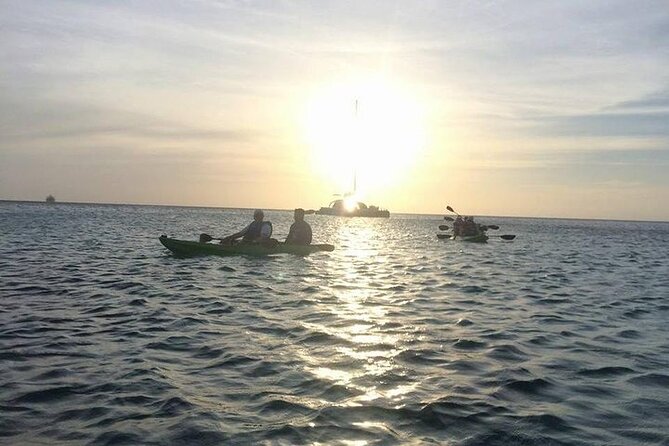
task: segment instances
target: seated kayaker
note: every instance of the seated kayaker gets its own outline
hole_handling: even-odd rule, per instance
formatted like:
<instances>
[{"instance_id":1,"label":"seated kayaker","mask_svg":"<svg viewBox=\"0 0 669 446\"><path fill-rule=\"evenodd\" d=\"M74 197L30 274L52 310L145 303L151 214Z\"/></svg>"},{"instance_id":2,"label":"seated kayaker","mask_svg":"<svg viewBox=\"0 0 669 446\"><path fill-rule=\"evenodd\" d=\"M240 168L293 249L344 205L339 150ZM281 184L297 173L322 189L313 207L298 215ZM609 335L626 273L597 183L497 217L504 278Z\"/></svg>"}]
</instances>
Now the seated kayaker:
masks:
<instances>
[{"instance_id":1,"label":"seated kayaker","mask_svg":"<svg viewBox=\"0 0 669 446\"><path fill-rule=\"evenodd\" d=\"M309 224L304 219L305 211L300 208L294 210L294 222L291 226L287 237L285 241L286 244L303 245L310 245L312 240L312 230Z\"/></svg>"},{"instance_id":2,"label":"seated kayaker","mask_svg":"<svg viewBox=\"0 0 669 446\"><path fill-rule=\"evenodd\" d=\"M221 240L220 244L232 244L233 242L241 237L243 242L265 242L269 241L272 234L272 224L268 221L264 221L264 214L262 210L258 209L254 211L254 221L242 230L236 233L226 237Z\"/></svg>"},{"instance_id":3,"label":"seated kayaker","mask_svg":"<svg viewBox=\"0 0 669 446\"><path fill-rule=\"evenodd\" d=\"M479 231L479 229L477 225L474 221L473 217L467 215L464 219L462 230L462 235L467 236L473 236L478 235Z\"/></svg>"},{"instance_id":4,"label":"seated kayaker","mask_svg":"<svg viewBox=\"0 0 669 446\"><path fill-rule=\"evenodd\" d=\"M461 216L458 215L453 224L453 234L456 236L462 236L463 234L463 228L464 222Z\"/></svg>"}]
</instances>

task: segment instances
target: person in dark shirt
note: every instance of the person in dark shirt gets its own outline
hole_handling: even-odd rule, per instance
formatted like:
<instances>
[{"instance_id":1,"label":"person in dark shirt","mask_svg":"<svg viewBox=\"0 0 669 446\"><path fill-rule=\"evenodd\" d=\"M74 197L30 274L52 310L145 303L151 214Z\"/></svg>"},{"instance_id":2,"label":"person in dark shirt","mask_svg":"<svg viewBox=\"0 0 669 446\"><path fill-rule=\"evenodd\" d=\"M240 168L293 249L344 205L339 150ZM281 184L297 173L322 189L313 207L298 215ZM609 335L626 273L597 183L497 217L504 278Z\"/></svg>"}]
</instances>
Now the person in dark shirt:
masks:
<instances>
[{"instance_id":1,"label":"person in dark shirt","mask_svg":"<svg viewBox=\"0 0 669 446\"><path fill-rule=\"evenodd\" d=\"M305 245L310 245L312 240L312 230L309 224L303 220L305 213L304 209L299 208L294 210L294 218L295 222L291 225L288 236L285 241L286 244Z\"/></svg>"},{"instance_id":2,"label":"person in dark shirt","mask_svg":"<svg viewBox=\"0 0 669 446\"><path fill-rule=\"evenodd\" d=\"M481 234L480 226L474 220L473 216L465 216L462 231L462 236L475 236Z\"/></svg>"}]
</instances>

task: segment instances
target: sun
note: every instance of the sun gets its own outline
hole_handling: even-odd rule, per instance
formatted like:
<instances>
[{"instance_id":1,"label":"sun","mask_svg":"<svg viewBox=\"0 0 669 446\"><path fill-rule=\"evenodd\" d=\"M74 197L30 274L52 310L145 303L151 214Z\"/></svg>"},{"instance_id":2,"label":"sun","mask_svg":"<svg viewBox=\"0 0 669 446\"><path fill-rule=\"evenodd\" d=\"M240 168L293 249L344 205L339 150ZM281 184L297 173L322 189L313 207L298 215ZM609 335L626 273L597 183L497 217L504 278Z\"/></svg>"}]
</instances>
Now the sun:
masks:
<instances>
[{"instance_id":1,"label":"sun","mask_svg":"<svg viewBox=\"0 0 669 446\"><path fill-rule=\"evenodd\" d=\"M304 122L304 130L307 142L311 150L314 167L337 186L345 188L342 192L350 192L353 186L353 175L357 177L357 196L380 192L386 187L401 180L425 143L423 112L419 102L404 89L383 79L375 79L357 82L345 82L325 86L314 92L307 104Z\"/></svg>"},{"instance_id":2,"label":"sun","mask_svg":"<svg viewBox=\"0 0 669 446\"><path fill-rule=\"evenodd\" d=\"M348 197L344 198L343 205L344 203L344 209L348 212L352 212L356 210L358 206L358 204L355 196L346 196Z\"/></svg>"}]
</instances>

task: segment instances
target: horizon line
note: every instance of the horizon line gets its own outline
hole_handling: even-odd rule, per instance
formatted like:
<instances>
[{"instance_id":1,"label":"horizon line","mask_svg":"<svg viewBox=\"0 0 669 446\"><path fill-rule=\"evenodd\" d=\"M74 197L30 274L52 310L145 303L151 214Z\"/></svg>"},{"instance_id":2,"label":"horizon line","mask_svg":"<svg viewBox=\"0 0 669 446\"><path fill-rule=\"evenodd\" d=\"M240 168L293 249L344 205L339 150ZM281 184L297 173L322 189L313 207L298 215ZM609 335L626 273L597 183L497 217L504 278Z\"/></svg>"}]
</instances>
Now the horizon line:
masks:
<instances>
[{"instance_id":1,"label":"horizon line","mask_svg":"<svg viewBox=\"0 0 669 446\"><path fill-rule=\"evenodd\" d=\"M164 207L178 207L189 208L212 209L247 210L259 209L255 207L243 207L223 206L201 205L165 204L129 203L86 202L66 201L57 201L49 205L56 205L60 204L71 205L88 205L111 206L141 206ZM638 220L603 218L562 217L548 216L531 216L509 215L491 215L481 214L473 216L487 218L511 218L534 219L565 220L590 221L634 222L635 223L669 223L669 220ZM0 202L15 203L47 204L47 201L29 200L5 199L0 198ZM445 214L439 213L394 212L394 214L399 215L428 216L441 216ZM263 210L272 211L293 211L295 208L290 209L276 208L262 208Z\"/></svg>"}]
</instances>

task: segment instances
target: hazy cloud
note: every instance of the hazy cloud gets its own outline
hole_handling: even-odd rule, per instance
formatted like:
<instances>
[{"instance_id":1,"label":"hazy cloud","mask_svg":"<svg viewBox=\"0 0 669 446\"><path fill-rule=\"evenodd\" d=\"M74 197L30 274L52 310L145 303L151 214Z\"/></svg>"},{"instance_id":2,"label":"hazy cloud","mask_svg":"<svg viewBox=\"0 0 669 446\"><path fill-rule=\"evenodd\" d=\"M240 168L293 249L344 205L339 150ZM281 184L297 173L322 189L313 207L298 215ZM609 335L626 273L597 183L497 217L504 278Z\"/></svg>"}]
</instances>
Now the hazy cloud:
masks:
<instances>
[{"instance_id":1,"label":"hazy cloud","mask_svg":"<svg viewBox=\"0 0 669 446\"><path fill-rule=\"evenodd\" d=\"M579 136L624 137L632 136L669 137L669 110L660 112L626 113L601 113L561 117L548 117L539 119L540 126L536 129L536 133L570 137Z\"/></svg>"},{"instance_id":2,"label":"hazy cloud","mask_svg":"<svg viewBox=\"0 0 669 446\"><path fill-rule=\"evenodd\" d=\"M644 110L652 110L665 109L669 110L669 88L666 88L641 97L637 99L624 101L613 105L608 109L613 110L627 110L631 109L643 111Z\"/></svg>"}]
</instances>

